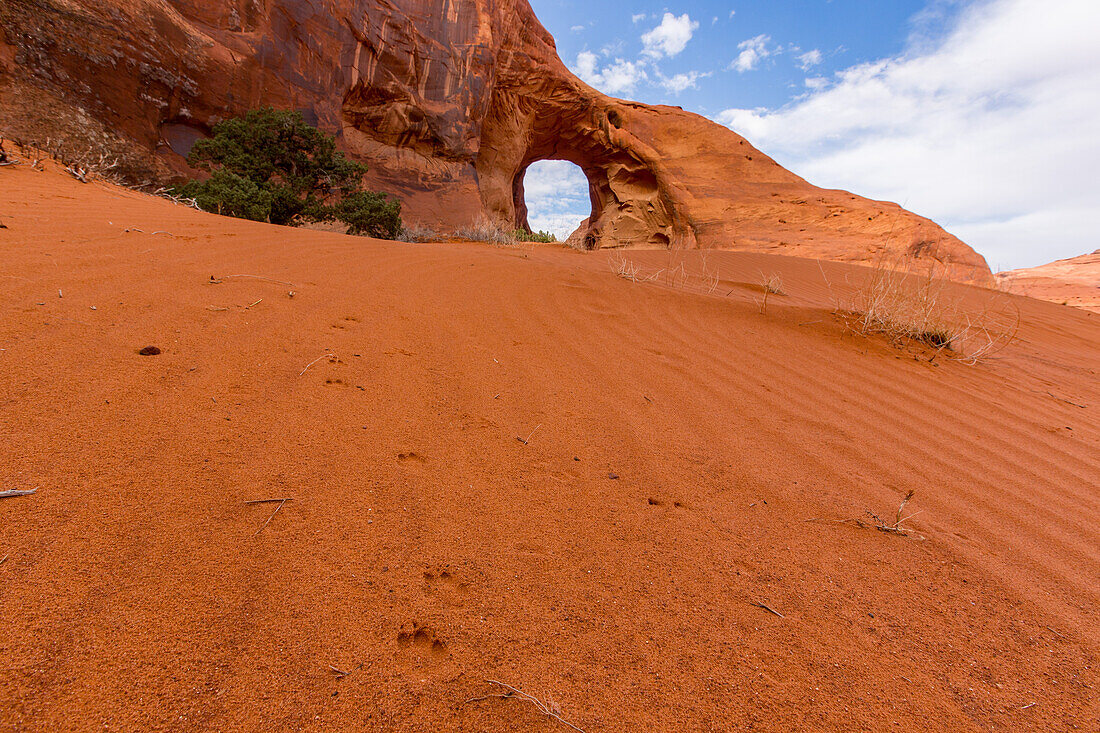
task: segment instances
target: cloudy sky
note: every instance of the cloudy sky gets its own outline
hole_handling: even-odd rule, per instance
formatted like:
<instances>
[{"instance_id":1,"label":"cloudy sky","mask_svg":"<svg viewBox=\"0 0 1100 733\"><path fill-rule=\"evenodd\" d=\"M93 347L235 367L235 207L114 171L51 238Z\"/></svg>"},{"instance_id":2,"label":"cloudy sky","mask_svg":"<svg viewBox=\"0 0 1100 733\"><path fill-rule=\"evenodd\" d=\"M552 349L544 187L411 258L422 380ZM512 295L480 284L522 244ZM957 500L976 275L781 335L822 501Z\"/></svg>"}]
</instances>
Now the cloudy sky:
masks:
<instances>
[{"instance_id":1,"label":"cloudy sky","mask_svg":"<svg viewBox=\"0 0 1100 733\"><path fill-rule=\"evenodd\" d=\"M632 5L574 0L531 0L537 15L556 38L561 58L581 78L607 94L646 102L678 105L731 127L778 161L815 184L897 202L936 221L984 254L994 270L1031 266L1100 249L1100 40L1100 0L684 0L672 5L636 0ZM567 235L590 211L584 175L570 163L546 162L527 176L531 226Z\"/></svg>"}]
</instances>

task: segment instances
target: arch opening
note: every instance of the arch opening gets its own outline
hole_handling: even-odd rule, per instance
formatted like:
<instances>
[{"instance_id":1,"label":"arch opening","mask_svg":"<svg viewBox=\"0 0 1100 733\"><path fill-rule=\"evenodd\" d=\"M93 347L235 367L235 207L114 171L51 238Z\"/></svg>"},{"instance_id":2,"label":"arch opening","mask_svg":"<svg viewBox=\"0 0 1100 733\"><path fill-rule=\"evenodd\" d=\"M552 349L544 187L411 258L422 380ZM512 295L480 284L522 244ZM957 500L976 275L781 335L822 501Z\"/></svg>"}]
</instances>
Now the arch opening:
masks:
<instances>
[{"instance_id":1,"label":"arch opening","mask_svg":"<svg viewBox=\"0 0 1100 733\"><path fill-rule=\"evenodd\" d=\"M569 161L548 159L533 162L516 175L513 195L515 210L515 228L531 232L549 232L562 242L568 241L575 233L580 239L578 246L591 249L584 239L591 240L590 244L594 245L594 239L585 237L585 232L578 232L587 222L596 220L598 214L595 210L598 204L589 177L581 167Z\"/></svg>"}]
</instances>

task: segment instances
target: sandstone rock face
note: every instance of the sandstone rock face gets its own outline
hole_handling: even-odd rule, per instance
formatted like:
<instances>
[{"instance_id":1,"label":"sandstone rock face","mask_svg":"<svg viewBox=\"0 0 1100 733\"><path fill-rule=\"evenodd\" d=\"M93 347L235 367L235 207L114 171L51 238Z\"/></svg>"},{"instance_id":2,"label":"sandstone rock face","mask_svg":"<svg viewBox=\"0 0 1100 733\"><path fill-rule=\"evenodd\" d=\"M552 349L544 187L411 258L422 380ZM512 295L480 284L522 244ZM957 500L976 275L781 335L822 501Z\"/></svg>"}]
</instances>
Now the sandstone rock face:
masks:
<instances>
[{"instance_id":1,"label":"sandstone rock face","mask_svg":"<svg viewBox=\"0 0 1100 733\"><path fill-rule=\"evenodd\" d=\"M300 109L312 123L339 136L344 149L371 166L370 184L401 196L406 218L448 229L485 217L509 229L527 226L522 184L527 166L541 159L574 161L588 176L593 214L572 239L588 247L709 247L758 250L859 262L894 257L942 267L955 279L992 283L984 258L933 223L892 205L815 187L786 170L730 130L677 108L649 106L606 97L574 77L558 58L552 37L539 23L526 0L231 0L217 4L195 0L2 0L0 14L0 129L24 139L64 138L71 147L110 151L123 159L130 174L161 178L187 171L183 155L217 121L261 105Z\"/></svg>"},{"instance_id":2,"label":"sandstone rock face","mask_svg":"<svg viewBox=\"0 0 1100 733\"><path fill-rule=\"evenodd\" d=\"M1052 302L1073 306L1100 313L1100 249L1088 254L1057 261L1041 266L997 273L995 277L999 285L1010 292Z\"/></svg>"}]
</instances>

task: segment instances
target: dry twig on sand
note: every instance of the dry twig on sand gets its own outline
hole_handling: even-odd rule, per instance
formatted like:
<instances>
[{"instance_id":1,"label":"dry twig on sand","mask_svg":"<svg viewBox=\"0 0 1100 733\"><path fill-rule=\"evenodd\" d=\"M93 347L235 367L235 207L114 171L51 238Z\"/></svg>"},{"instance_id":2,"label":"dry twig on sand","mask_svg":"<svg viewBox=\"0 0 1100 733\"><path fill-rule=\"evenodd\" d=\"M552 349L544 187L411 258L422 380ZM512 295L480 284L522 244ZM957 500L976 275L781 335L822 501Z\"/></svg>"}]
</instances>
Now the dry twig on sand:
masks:
<instances>
[{"instance_id":1,"label":"dry twig on sand","mask_svg":"<svg viewBox=\"0 0 1100 733\"><path fill-rule=\"evenodd\" d=\"M749 602L754 606L762 609L767 611L772 614L777 616L780 618L786 618L783 614L763 603L759 602Z\"/></svg>"},{"instance_id":2,"label":"dry twig on sand","mask_svg":"<svg viewBox=\"0 0 1100 733\"><path fill-rule=\"evenodd\" d=\"M467 704L494 698L506 699L517 696L521 699L532 703L541 714L554 719L580 733L585 733L582 729L561 717L561 709L551 698L545 703L531 695L505 683L490 679L486 682L505 688L507 692L487 695L467 700Z\"/></svg>"},{"instance_id":3,"label":"dry twig on sand","mask_svg":"<svg viewBox=\"0 0 1100 733\"><path fill-rule=\"evenodd\" d=\"M1057 400L1076 407L1083 409L1087 409L1086 405L1082 404L1063 398L1057 396L1048 390L1047 389L1046 394L1053 398Z\"/></svg>"},{"instance_id":4,"label":"dry twig on sand","mask_svg":"<svg viewBox=\"0 0 1100 733\"><path fill-rule=\"evenodd\" d=\"M293 283L274 279L264 276L245 274L238 274L234 275L228 275L223 279L240 278L247 278L260 280L289 287L294 287Z\"/></svg>"},{"instance_id":5,"label":"dry twig on sand","mask_svg":"<svg viewBox=\"0 0 1100 733\"><path fill-rule=\"evenodd\" d=\"M0 498L16 497L21 496L30 495L36 493L38 487L28 490L12 490L0 491Z\"/></svg>"},{"instance_id":6,"label":"dry twig on sand","mask_svg":"<svg viewBox=\"0 0 1100 733\"><path fill-rule=\"evenodd\" d=\"M305 372L315 364L323 359L327 358L336 359L338 358L336 354L329 349L326 353L315 359L308 364L306 366L300 373L299 376L305 375Z\"/></svg>"},{"instance_id":7,"label":"dry twig on sand","mask_svg":"<svg viewBox=\"0 0 1100 733\"><path fill-rule=\"evenodd\" d=\"M528 445L531 438L538 429L541 428L541 423L535 427L527 437L526 439L523 438L516 435L516 439L525 445Z\"/></svg>"},{"instance_id":8,"label":"dry twig on sand","mask_svg":"<svg viewBox=\"0 0 1100 733\"><path fill-rule=\"evenodd\" d=\"M278 505L262 526L252 535L255 536L262 532L287 502L292 500L292 497L288 497L284 498L251 500L244 502L246 505L278 502Z\"/></svg>"}]
</instances>

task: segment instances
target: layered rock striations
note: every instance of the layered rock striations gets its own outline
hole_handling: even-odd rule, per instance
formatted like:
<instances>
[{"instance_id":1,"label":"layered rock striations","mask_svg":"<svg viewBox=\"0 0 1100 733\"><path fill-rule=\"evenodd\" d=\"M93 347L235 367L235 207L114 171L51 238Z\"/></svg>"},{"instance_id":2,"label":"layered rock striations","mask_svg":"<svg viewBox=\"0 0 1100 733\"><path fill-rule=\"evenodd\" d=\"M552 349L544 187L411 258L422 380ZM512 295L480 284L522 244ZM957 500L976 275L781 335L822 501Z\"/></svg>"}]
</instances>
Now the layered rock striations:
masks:
<instances>
[{"instance_id":1,"label":"layered rock striations","mask_svg":"<svg viewBox=\"0 0 1100 733\"><path fill-rule=\"evenodd\" d=\"M729 129L677 108L644 105L606 97L572 76L558 57L552 37L539 23L526 0L235 0L212 4L199 0L2 0L0 14L0 130L25 139L64 139L70 147L106 151L121 158L130 175L162 179L186 171L185 152L219 120L261 105L300 109L309 121L339 136L343 148L370 165L370 185L399 194L407 217L447 229L485 218L507 228L527 227L523 177L530 163L545 159L569 160L582 168L589 180L593 214L574 238L585 247L707 247L759 250L856 262L900 258L943 268L957 279L986 283L992 280L985 259L932 222L890 204L814 187L774 162Z\"/></svg>"}]
</instances>

